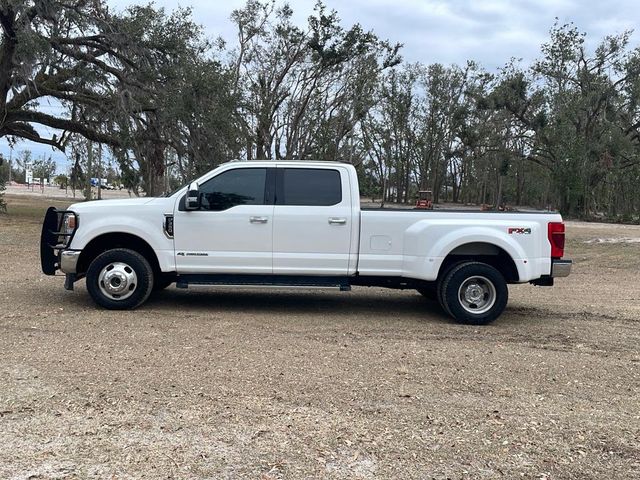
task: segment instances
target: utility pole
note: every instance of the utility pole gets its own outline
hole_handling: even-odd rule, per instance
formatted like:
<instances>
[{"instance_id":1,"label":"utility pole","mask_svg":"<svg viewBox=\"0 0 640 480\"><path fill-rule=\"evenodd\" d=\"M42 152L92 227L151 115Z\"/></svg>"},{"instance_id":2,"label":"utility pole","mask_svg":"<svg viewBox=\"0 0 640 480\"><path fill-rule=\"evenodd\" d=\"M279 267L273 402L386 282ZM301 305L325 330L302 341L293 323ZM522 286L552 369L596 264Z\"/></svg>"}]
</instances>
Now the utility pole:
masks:
<instances>
[{"instance_id":1,"label":"utility pole","mask_svg":"<svg viewBox=\"0 0 640 480\"><path fill-rule=\"evenodd\" d=\"M10 147L9 166L9 185L11 185L12 177L12 159L13 147Z\"/></svg>"},{"instance_id":2,"label":"utility pole","mask_svg":"<svg viewBox=\"0 0 640 480\"><path fill-rule=\"evenodd\" d=\"M174 162L169 162L168 158L165 157L165 172L164 170L165 178L165 194L169 193L171 191L170 188L170 169Z\"/></svg>"},{"instance_id":3,"label":"utility pole","mask_svg":"<svg viewBox=\"0 0 640 480\"><path fill-rule=\"evenodd\" d=\"M72 191L73 197L75 200L76 196L76 180L77 182L79 176L80 156L79 152L75 151L75 162L70 174L70 179L72 183Z\"/></svg>"},{"instance_id":4,"label":"utility pole","mask_svg":"<svg viewBox=\"0 0 640 480\"><path fill-rule=\"evenodd\" d=\"M44 175L45 173L44 168L43 168L41 173L42 175L40 179L40 185L41 193L44 193L45 181ZM46 160L44 153L41 160L43 166L44 165Z\"/></svg>"},{"instance_id":5,"label":"utility pole","mask_svg":"<svg viewBox=\"0 0 640 480\"><path fill-rule=\"evenodd\" d=\"M88 152L87 159L87 177L85 189L85 200L88 201L92 199L92 193L91 176L92 172L93 150L93 145L91 141L87 141Z\"/></svg>"},{"instance_id":6,"label":"utility pole","mask_svg":"<svg viewBox=\"0 0 640 480\"><path fill-rule=\"evenodd\" d=\"M98 200L102 200L101 194L102 186L101 188L102 172L102 143L99 143L98 152L98 188L97 186L98 190L97 192L98 196Z\"/></svg>"}]
</instances>

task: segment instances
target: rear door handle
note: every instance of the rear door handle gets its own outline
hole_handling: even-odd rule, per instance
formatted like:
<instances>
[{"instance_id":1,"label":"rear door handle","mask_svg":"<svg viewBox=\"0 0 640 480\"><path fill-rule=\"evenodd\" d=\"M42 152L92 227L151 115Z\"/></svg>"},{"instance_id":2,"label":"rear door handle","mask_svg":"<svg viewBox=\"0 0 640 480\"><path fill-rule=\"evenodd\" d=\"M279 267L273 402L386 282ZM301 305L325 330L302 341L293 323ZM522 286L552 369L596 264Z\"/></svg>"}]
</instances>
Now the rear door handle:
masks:
<instances>
[{"instance_id":1,"label":"rear door handle","mask_svg":"<svg viewBox=\"0 0 640 480\"><path fill-rule=\"evenodd\" d=\"M265 224L268 222L268 218L266 217L253 216L248 220L253 224Z\"/></svg>"},{"instance_id":2,"label":"rear door handle","mask_svg":"<svg viewBox=\"0 0 640 480\"><path fill-rule=\"evenodd\" d=\"M345 225L347 222L346 218L339 218L331 217L328 219L328 223L331 225Z\"/></svg>"}]
</instances>

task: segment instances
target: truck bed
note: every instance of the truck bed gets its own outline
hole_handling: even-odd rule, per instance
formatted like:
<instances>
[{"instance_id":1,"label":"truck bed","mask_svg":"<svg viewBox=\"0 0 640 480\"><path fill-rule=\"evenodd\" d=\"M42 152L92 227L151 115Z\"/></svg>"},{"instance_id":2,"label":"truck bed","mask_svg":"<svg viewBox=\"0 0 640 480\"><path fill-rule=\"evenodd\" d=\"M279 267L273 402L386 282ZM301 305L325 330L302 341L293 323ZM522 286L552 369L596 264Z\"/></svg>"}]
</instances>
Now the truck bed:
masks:
<instances>
[{"instance_id":1,"label":"truck bed","mask_svg":"<svg viewBox=\"0 0 640 480\"><path fill-rule=\"evenodd\" d=\"M451 254L467 255L508 254L514 261L519 274L517 282L525 282L550 274L551 268L550 244L547 238L547 227L550 222L561 222L561 217L558 213L538 212L486 212L462 210L422 210L408 209L366 208L361 210L358 267L358 273L365 275L377 275L400 276L430 281L435 280L443 261Z\"/></svg>"}]
</instances>

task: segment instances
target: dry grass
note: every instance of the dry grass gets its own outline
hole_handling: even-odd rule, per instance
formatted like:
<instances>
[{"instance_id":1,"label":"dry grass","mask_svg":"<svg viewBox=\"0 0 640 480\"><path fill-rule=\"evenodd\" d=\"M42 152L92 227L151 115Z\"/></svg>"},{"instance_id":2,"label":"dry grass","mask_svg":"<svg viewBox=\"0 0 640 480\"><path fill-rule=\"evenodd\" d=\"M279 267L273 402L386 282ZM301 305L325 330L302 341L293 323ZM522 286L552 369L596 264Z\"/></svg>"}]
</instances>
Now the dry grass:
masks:
<instances>
[{"instance_id":1,"label":"dry grass","mask_svg":"<svg viewBox=\"0 0 640 480\"><path fill-rule=\"evenodd\" d=\"M0 218L0 478L489 478L627 479L640 477L640 330L640 245L629 243L584 243L594 238L640 237L640 227L569 223L569 253L577 262L574 274L551 289L525 285L512 287L508 311L490 327L476 328L451 324L438 308L415 293L361 288L349 294L326 292L238 291L229 289L167 290L136 312L111 312L95 309L81 284L74 294L62 290L62 279L40 275L38 257L39 224L36 215L45 205L9 196L9 210L19 215Z\"/></svg>"}]
</instances>

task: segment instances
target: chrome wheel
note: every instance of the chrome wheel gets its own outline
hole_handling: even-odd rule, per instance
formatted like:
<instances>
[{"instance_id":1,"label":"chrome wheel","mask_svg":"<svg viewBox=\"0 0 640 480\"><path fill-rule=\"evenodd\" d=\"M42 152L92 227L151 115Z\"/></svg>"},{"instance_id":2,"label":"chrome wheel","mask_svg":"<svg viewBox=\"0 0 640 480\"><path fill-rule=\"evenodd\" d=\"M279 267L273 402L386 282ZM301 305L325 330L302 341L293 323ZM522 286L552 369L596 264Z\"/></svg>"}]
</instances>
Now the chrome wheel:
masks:
<instances>
[{"instance_id":1,"label":"chrome wheel","mask_svg":"<svg viewBox=\"0 0 640 480\"><path fill-rule=\"evenodd\" d=\"M108 298L112 300L119 301L127 299L135 292L138 285L138 279L136 273L132 267L125 263L121 262L112 262L105 266L100 272L98 279L99 290Z\"/></svg>"},{"instance_id":2,"label":"chrome wheel","mask_svg":"<svg viewBox=\"0 0 640 480\"><path fill-rule=\"evenodd\" d=\"M463 309L472 314L477 315L482 314L490 310L496 302L496 289L493 283L487 278L483 276L472 276L463 281L458 291L458 299Z\"/></svg>"}]
</instances>

